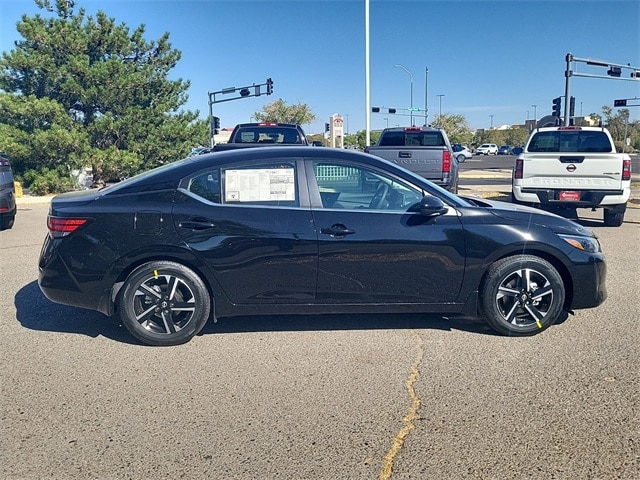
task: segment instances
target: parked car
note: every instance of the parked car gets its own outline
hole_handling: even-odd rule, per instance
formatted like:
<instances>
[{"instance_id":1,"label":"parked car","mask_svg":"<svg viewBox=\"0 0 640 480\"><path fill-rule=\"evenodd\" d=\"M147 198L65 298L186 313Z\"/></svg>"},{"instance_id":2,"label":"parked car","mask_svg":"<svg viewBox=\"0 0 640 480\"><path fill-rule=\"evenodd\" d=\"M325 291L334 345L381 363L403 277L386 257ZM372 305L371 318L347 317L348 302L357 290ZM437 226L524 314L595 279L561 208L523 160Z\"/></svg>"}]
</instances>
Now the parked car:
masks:
<instances>
[{"instance_id":1,"label":"parked car","mask_svg":"<svg viewBox=\"0 0 640 480\"><path fill-rule=\"evenodd\" d=\"M500 155L511 155L512 153L512 149L513 147L509 145L503 145L499 147L497 154Z\"/></svg>"},{"instance_id":2,"label":"parked car","mask_svg":"<svg viewBox=\"0 0 640 480\"><path fill-rule=\"evenodd\" d=\"M498 147L496 144L486 143L485 143L476 148L475 153L477 155L483 154L484 155L497 155L498 151Z\"/></svg>"},{"instance_id":3,"label":"parked car","mask_svg":"<svg viewBox=\"0 0 640 480\"><path fill-rule=\"evenodd\" d=\"M2 155L0 157L0 230L11 229L14 224L17 209L15 197L15 187L13 175L9 159Z\"/></svg>"},{"instance_id":4,"label":"parked car","mask_svg":"<svg viewBox=\"0 0 640 480\"><path fill-rule=\"evenodd\" d=\"M459 163L463 163L465 160L473 157L473 153L471 151L467 146L457 143L452 145L452 149L454 153L454 157Z\"/></svg>"},{"instance_id":5,"label":"parked car","mask_svg":"<svg viewBox=\"0 0 640 480\"><path fill-rule=\"evenodd\" d=\"M49 300L118 315L128 330L142 342L153 345L174 345L189 341L212 318L237 315L410 312L445 312L450 315L480 316L502 335L534 335L565 316L567 311L597 306L605 300L605 259L594 233L569 220L534 209L502 202L459 197L407 170L373 155L341 149L297 147L265 147L199 155L166 165L103 189L62 194L51 199L48 230L39 261L39 286Z\"/></svg>"}]
</instances>

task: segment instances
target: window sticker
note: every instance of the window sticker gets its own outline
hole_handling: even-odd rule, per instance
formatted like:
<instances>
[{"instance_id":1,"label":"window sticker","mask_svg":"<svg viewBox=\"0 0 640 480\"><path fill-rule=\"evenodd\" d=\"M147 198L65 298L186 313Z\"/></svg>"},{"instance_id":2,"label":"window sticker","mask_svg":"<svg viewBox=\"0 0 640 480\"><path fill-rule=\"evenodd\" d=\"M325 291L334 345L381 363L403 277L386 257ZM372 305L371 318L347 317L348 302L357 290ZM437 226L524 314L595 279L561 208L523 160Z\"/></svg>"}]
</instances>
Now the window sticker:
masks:
<instances>
[{"instance_id":1,"label":"window sticker","mask_svg":"<svg viewBox=\"0 0 640 480\"><path fill-rule=\"evenodd\" d=\"M276 201L295 201L295 181L294 168L286 168L270 169L267 168L263 169L248 169L226 170L225 202L253 202Z\"/></svg>"}]
</instances>

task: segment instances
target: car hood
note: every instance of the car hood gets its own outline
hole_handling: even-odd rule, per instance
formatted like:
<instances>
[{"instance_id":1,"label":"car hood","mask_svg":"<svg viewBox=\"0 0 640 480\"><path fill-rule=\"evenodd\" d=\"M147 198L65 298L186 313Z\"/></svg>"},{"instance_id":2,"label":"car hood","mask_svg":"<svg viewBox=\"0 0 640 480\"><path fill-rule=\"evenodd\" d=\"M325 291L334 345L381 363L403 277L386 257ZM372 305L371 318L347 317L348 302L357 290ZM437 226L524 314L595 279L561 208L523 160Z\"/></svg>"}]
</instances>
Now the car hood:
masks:
<instances>
[{"instance_id":1,"label":"car hood","mask_svg":"<svg viewBox=\"0 0 640 480\"><path fill-rule=\"evenodd\" d=\"M595 235L592 231L573 221L558 215L538 209L526 206L514 204L506 202L469 197L464 197L465 200L478 206L487 208L489 212L498 217L512 222L533 223L549 228L554 232L560 234L568 234L595 237Z\"/></svg>"}]
</instances>

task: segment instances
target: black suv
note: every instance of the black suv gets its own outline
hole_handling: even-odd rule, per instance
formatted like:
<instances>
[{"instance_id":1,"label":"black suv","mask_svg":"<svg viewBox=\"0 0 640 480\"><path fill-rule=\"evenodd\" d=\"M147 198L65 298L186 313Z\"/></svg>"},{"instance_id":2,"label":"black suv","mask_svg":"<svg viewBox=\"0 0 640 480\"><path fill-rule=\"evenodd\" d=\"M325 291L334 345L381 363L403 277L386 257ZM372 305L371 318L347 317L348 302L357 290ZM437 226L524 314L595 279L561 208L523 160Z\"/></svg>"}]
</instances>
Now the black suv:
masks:
<instances>
[{"instance_id":1,"label":"black suv","mask_svg":"<svg viewBox=\"0 0 640 480\"><path fill-rule=\"evenodd\" d=\"M14 223L16 213L15 190L14 180L9 160L4 155L0 155L0 230L10 229Z\"/></svg>"}]
</instances>

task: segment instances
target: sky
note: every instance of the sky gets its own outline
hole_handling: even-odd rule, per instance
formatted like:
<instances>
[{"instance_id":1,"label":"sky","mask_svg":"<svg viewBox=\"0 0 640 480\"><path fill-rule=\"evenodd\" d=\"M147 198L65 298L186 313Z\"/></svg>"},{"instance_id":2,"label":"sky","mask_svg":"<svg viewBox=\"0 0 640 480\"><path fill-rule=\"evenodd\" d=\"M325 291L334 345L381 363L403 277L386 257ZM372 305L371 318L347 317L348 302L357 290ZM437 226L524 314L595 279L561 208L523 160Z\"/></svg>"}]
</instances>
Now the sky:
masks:
<instances>
[{"instance_id":1,"label":"sky","mask_svg":"<svg viewBox=\"0 0 640 480\"><path fill-rule=\"evenodd\" d=\"M464 116L472 129L524 123L551 113L552 99L565 94L566 55L640 68L640 0L498 0L369 0L370 105L381 107L381 113L366 112L365 0L76 0L75 9L84 8L90 17L100 10L133 30L143 23L146 27L145 40L157 40L167 31L173 48L181 51L182 57L169 76L190 81L189 99L183 108L209 116L209 92L264 83L271 77L275 89L271 96L248 97L212 105L214 115L221 117L222 128L252 120L252 115L280 97L288 104L307 103L317 120L304 126L307 133L321 133L332 114L343 115L347 134L365 129L368 114L373 129L410 124L409 107L425 109L425 97L429 124L438 113ZM601 114L603 105L613 106L613 100L640 97L640 81L574 76L570 78L570 95L576 97L575 115ZM10 51L21 38L15 27L22 15L54 15L38 8L33 0L0 0L0 52ZM607 68L574 61L570 66L572 72L606 77ZM629 107L632 120L640 118L640 107ZM387 113L387 108L396 108L405 115ZM629 78L630 69L623 69L622 78ZM413 123L424 123L423 117Z\"/></svg>"}]
</instances>

